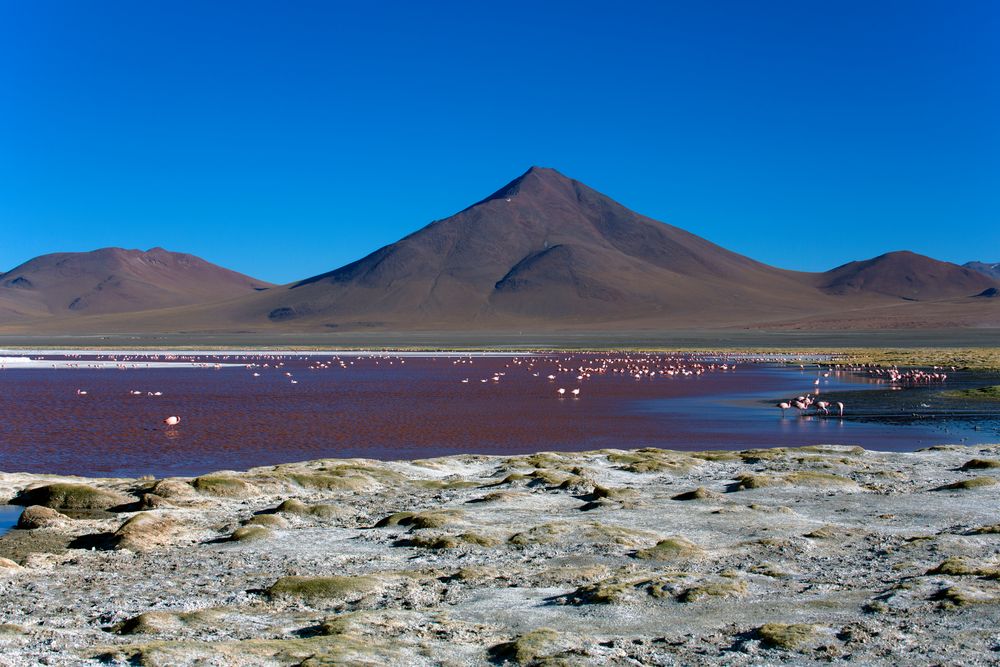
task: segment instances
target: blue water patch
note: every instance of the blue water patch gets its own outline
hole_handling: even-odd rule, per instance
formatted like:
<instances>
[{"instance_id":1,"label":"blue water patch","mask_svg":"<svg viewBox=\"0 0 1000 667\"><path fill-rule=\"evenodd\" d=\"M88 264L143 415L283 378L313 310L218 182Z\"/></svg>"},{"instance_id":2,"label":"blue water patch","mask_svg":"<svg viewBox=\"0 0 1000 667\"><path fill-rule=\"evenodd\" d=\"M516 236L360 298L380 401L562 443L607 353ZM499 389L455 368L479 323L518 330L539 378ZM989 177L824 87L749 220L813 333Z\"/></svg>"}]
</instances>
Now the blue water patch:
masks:
<instances>
[{"instance_id":1,"label":"blue water patch","mask_svg":"<svg viewBox=\"0 0 1000 667\"><path fill-rule=\"evenodd\" d=\"M9 530L15 526L24 508L20 506L10 505L0 505L0 535L6 534Z\"/></svg>"}]
</instances>

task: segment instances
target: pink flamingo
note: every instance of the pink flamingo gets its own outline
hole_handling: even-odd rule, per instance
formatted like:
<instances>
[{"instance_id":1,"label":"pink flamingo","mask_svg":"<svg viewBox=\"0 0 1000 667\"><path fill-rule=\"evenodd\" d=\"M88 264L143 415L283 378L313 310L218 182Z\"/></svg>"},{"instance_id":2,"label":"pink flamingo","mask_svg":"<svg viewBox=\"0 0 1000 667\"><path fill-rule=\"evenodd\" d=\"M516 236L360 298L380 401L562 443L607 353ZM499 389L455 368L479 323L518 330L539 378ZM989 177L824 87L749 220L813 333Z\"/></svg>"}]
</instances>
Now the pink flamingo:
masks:
<instances>
[{"instance_id":1,"label":"pink flamingo","mask_svg":"<svg viewBox=\"0 0 1000 667\"><path fill-rule=\"evenodd\" d=\"M779 402L777 405L778 408L781 409L782 415L783 418L785 416L785 412L786 410L791 408L792 407L790 403L786 402Z\"/></svg>"},{"instance_id":2,"label":"pink flamingo","mask_svg":"<svg viewBox=\"0 0 1000 667\"><path fill-rule=\"evenodd\" d=\"M171 415L163 420L164 424L171 427L177 425L181 421L180 417Z\"/></svg>"},{"instance_id":3,"label":"pink flamingo","mask_svg":"<svg viewBox=\"0 0 1000 667\"><path fill-rule=\"evenodd\" d=\"M839 411L839 415L842 417L844 413L844 404L841 402L836 402L836 406L838 407Z\"/></svg>"}]
</instances>

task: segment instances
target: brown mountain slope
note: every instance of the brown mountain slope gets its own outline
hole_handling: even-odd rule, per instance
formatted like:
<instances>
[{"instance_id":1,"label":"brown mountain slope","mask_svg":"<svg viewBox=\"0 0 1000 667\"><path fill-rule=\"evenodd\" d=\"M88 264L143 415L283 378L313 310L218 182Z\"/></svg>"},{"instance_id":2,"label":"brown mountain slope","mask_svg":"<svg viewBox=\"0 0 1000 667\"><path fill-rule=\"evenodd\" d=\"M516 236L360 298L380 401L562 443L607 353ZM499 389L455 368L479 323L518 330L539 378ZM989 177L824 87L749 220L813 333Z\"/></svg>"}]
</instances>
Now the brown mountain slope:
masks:
<instances>
[{"instance_id":1,"label":"brown mountain slope","mask_svg":"<svg viewBox=\"0 0 1000 667\"><path fill-rule=\"evenodd\" d=\"M586 186L549 169L536 167L485 199L451 217L436 222L345 267L273 291L254 301L267 305L263 314L275 322L388 325L454 324L475 327L518 322L580 322L677 318L717 323L771 315L787 317L801 311L804 303L827 298L813 287L807 275L773 268L729 251L681 229L641 216ZM252 307L244 314L254 318Z\"/></svg>"},{"instance_id":2,"label":"brown mountain slope","mask_svg":"<svg viewBox=\"0 0 1000 667\"><path fill-rule=\"evenodd\" d=\"M487 198L344 267L302 281L256 293L244 284L220 301L197 298L195 305L151 305L155 299L144 299L145 311L114 314L110 297L103 312L93 307L108 285L87 292L91 314L80 314L63 305L62 315L3 330L66 332L202 332L412 331L518 331L737 328L850 328L854 329L997 326L1000 299L971 298L1000 284L981 274L913 253L899 252L842 266L824 273L801 273L774 268L730 251L683 230L637 214L605 196L551 169L533 168ZM14 271L0 277L0 318L6 305L4 296L26 287L13 284L19 274Z\"/></svg>"},{"instance_id":3,"label":"brown mountain slope","mask_svg":"<svg viewBox=\"0 0 1000 667\"><path fill-rule=\"evenodd\" d=\"M872 259L845 264L821 275L818 284L821 289L831 294L872 293L912 300L931 300L974 295L997 284L995 280L974 270L906 251L898 251L885 254Z\"/></svg>"},{"instance_id":4,"label":"brown mountain slope","mask_svg":"<svg viewBox=\"0 0 1000 667\"><path fill-rule=\"evenodd\" d=\"M148 251L105 248L89 252L57 253L37 257L0 276L0 322L44 316L74 316L129 312L217 301L247 294L267 288L270 284L218 266L191 255L155 248Z\"/></svg>"}]
</instances>

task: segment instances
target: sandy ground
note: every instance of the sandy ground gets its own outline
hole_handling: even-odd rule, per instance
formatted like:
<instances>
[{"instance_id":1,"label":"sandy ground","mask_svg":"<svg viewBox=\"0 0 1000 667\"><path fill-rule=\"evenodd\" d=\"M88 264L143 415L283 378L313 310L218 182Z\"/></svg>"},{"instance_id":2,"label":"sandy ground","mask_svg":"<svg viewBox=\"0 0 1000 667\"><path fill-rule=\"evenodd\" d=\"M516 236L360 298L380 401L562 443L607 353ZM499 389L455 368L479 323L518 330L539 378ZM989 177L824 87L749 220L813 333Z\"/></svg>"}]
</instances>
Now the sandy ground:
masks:
<instances>
[{"instance_id":1,"label":"sandy ground","mask_svg":"<svg viewBox=\"0 0 1000 667\"><path fill-rule=\"evenodd\" d=\"M837 447L694 453L648 450L500 457L461 456L410 462L326 460L168 480L90 479L0 473L0 495L29 506L21 527L0 540L0 664L284 665L371 664L763 665L848 661L858 664L996 664L1000 659L1000 445L892 454Z\"/></svg>"}]
</instances>

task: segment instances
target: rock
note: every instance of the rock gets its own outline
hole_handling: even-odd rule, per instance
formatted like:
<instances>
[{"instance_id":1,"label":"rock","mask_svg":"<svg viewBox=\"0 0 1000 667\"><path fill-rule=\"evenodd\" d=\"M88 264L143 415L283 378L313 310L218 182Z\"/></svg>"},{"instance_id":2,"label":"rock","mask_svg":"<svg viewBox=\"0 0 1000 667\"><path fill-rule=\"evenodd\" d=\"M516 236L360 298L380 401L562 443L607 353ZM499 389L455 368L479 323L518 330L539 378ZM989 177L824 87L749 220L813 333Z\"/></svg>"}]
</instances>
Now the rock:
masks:
<instances>
[{"instance_id":1,"label":"rock","mask_svg":"<svg viewBox=\"0 0 1000 667\"><path fill-rule=\"evenodd\" d=\"M122 524L112 537L112 543L116 549L127 549L135 551L146 551L167 545L174 539L177 526L173 519L144 512L135 515Z\"/></svg>"},{"instance_id":2,"label":"rock","mask_svg":"<svg viewBox=\"0 0 1000 667\"><path fill-rule=\"evenodd\" d=\"M144 493L140 500L140 505L142 509L154 509L174 507L174 505L165 498L156 494L150 493Z\"/></svg>"},{"instance_id":3,"label":"rock","mask_svg":"<svg viewBox=\"0 0 1000 667\"><path fill-rule=\"evenodd\" d=\"M0 557L0 576L14 574L24 569L19 564L7 558Z\"/></svg>"},{"instance_id":4,"label":"rock","mask_svg":"<svg viewBox=\"0 0 1000 667\"><path fill-rule=\"evenodd\" d=\"M192 485L186 482L174 479L164 479L155 483L151 490L152 494L163 498L172 499L182 499L196 497L197 494Z\"/></svg>"},{"instance_id":5,"label":"rock","mask_svg":"<svg viewBox=\"0 0 1000 667\"><path fill-rule=\"evenodd\" d=\"M18 519L17 528L28 530L42 528L61 526L72 520L70 518L57 511L41 505L33 505L26 508Z\"/></svg>"},{"instance_id":6,"label":"rock","mask_svg":"<svg viewBox=\"0 0 1000 667\"><path fill-rule=\"evenodd\" d=\"M696 489L678 494L671 497L672 500L683 501L697 500L718 499L722 498L721 494L709 490L704 487L697 487Z\"/></svg>"}]
</instances>

